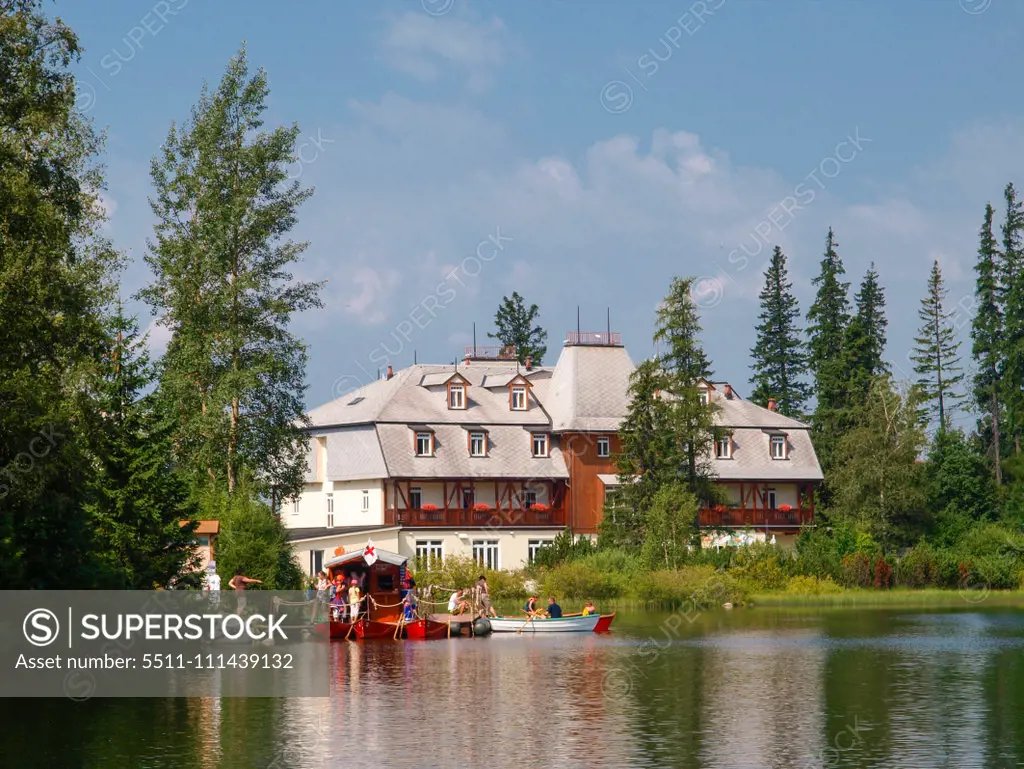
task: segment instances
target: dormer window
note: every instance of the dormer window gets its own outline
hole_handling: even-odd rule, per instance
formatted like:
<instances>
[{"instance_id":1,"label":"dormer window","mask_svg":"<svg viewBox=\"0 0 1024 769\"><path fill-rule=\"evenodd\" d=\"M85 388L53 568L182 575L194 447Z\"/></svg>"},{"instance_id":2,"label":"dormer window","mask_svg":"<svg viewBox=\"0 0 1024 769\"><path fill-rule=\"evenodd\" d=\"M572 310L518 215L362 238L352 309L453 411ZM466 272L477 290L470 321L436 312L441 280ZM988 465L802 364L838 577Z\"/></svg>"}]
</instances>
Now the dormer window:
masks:
<instances>
[{"instance_id":1,"label":"dormer window","mask_svg":"<svg viewBox=\"0 0 1024 769\"><path fill-rule=\"evenodd\" d=\"M466 395L465 386L461 384L453 384L448 385L448 408L454 410L466 409Z\"/></svg>"},{"instance_id":2,"label":"dormer window","mask_svg":"<svg viewBox=\"0 0 1024 769\"><path fill-rule=\"evenodd\" d=\"M483 432L471 432L469 435L469 452L471 457L487 457L487 435Z\"/></svg>"},{"instance_id":3,"label":"dormer window","mask_svg":"<svg viewBox=\"0 0 1024 769\"><path fill-rule=\"evenodd\" d=\"M723 435L716 440L716 457L719 459L732 459L732 435Z\"/></svg>"},{"instance_id":4,"label":"dormer window","mask_svg":"<svg viewBox=\"0 0 1024 769\"><path fill-rule=\"evenodd\" d=\"M515 385L510 388L510 408L514 411L523 411L527 410L528 404L528 394L526 385Z\"/></svg>"},{"instance_id":5,"label":"dormer window","mask_svg":"<svg viewBox=\"0 0 1024 769\"><path fill-rule=\"evenodd\" d=\"M434 436L433 432L427 431L417 431L415 434L415 452L417 457L432 457L434 454Z\"/></svg>"},{"instance_id":6,"label":"dormer window","mask_svg":"<svg viewBox=\"0 0 1024 769\"><path fill-rule=\"evenodd\" d=\"M699 391L699 396L701 404L706 405L709 403L709 391L705 388L701 388Z\"/></svg>"},{"instance_id":7,"label":"dormer window","mask_svg":"<svg viewBox=\"0 0 1024 769\"><path fill-rule=\"evenodd\" d=\"M534 433L532 436L532 455L537 458L549 457L549 435L546 433Z\"/></svg>"},{"instance_id":8,"label":"dormer window","mask_svg":"<svg viewBox=\"0 0 1024 769\"><path fill-rule=\"evenodd\" d=\"M788 443L785 435L779 434L770 436L770 454L773 459L788 459Z\"/></svg>"}]
</instances>

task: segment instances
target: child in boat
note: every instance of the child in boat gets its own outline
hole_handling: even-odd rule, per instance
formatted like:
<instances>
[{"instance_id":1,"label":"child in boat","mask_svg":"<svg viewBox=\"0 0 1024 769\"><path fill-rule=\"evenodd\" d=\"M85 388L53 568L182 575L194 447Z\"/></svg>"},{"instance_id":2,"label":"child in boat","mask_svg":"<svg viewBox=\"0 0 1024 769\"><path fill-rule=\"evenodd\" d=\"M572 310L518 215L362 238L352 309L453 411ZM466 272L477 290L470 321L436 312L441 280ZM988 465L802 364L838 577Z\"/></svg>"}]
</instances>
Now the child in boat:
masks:
<instances>
[{"instance_id":1,"label":"child in boat","mask_svg":"<svg viewBox=\"0 0 1024 769\"><path fill-rule=\"evenodd\" d=\"M598 613L592 601L587 601L582 611L582 616L589 616Z\"/></svg>"},{"instance_id":2,"label":"child in boat","mask_svg":"<svg viewBox=\"0 0 1024 769\"><path fill-rule=\"evenodd\" d=\"M524 611L529 615L534 615L537 611L537 606L536 606L538 598L537 596L530 596L526 603L524 607Z\"/></svg>"},{"instance_id":3,"label":"child in boat","mask_svg":"<svg viewBox=\"0 0 1024 769\"><path fill-rule=\"evenodd\" d=\"M346 606L344 598L344 593L342 590L338 590L330 601L331 610L333 619L339 621L343 621L345 618Z\"/></svg>"},{"instance_id":4,"label":"child in boat","mask_svg":"<svg viewBox=\"0 0 1024 769\"><path fill-rule=\"evenodd\" d=\"M351 580L351 585L348 592L351 622L353 623L357 620L360 608L361 596L359 586L359 580L354 577Z\"/></svg>"},{"instance_id":5,"label":"child in boat","mask_svg":"<svg viewBox=\"0 0 1024 769\"><path fill-rule=\"evenodd\" d=\"M415 598L411 592L408 592L403 599L403 605L404 621L411 622L415 619Z\"/></svg>"}]
</instances>

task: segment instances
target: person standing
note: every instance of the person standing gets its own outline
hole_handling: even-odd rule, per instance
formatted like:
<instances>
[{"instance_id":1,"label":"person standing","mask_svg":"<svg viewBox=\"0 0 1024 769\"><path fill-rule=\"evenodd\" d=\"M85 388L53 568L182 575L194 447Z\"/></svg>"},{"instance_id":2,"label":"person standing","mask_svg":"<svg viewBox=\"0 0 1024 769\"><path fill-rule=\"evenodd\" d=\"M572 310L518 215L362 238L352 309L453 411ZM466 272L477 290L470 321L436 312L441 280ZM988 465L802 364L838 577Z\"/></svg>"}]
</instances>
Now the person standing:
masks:
<instances>
[{"instance_id":1,"label":"person standing","mask_svg":"<svg viewBox=\"0 0 1024 769\"><path fill-rule=\"evenodd\" d=\"M238 568L229 582L229 587L236 591L237 605L237 612L241 614L246 605L244 593L247 584L262 584L262 580L246 577L242 568Z\"/></svg>"},{"instance_id":2,"label":"person standing","mask_svg":"<svg viewBox=\"0 0 1024 769\"><path fill-rule=\"evenodd\" d=\"M497 613L492 604L489 595L489 587L485 575L480 575L476 584L481 604L481 613L484 617L488 614L492 617L498 617Z\"/></svg>"},{"instance_id":3,"label":"person standing","mask_svg":"<svg viewBox=\"0 0 1024 769\"><path fill-rule=\"evenodd\" d=\"M215 607L220 604L221 579L216 570L216 564L212 560L208 565L208 571L205 577L204 582L203 590L207 592L210 603Z\"/></svg>"},{"instance_id":4,"label":"person standing","mask_svg":"<svg viewBox=\"0 0 1024 769\"><path fill-rule=\"evenodd\" d=\"M359 580L353 576L351 580L351 585L348 591L348 599L350 610L350 621L353 623L357 621L360 608L361 596L361 592L359 586Z\"/></svg>"}]
</instances>

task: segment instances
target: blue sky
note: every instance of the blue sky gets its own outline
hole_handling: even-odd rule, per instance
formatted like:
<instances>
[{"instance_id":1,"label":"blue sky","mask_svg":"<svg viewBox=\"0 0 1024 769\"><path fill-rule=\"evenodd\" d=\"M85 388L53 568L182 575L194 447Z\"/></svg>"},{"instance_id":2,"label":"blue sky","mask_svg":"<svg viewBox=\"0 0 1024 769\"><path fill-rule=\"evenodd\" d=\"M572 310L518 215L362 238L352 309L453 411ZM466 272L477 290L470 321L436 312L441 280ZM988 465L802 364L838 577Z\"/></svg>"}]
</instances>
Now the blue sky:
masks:
<instances>
[{"instance_id":1,"label":"blue sky","mask_svg":"<svg viewBox=\"0 0 1024 769\"><path fill-rule=\"evenodd\" d=\"M151 227L149 165L172 120L184 120L205 79L215 83L244 39L253 64L267 69L272 92L267 123L300 123L304 148L292 174L316 188L294 235L312 241L296 274L327 282L324 310L298 316L294 328L310 345L308 405L315 406L368 380L382 365L453 361L470 341L473 321L482 345L501 297L517 290L540 307L552 364L580 305L583 330L603 330L607 307L635 361L650 355L653 312L673 275L698 275L706 345L717 375L749 393L749 357L764 262L775 243L786 251L803 311L807 309L827 227L833 226L854 288L871 260L876 262L889 302L889 357L897 374L905 369L930 263L939 259L967 332L976 237L985 201L997 203L1008 180L1024 186L1024 109L1018 82L1024 63L1024 5L1008 0L915 0L884 2L706 0L699 2L413 0L375 3L176 0L106 0L101 4L58 2L53 8L77 31L86 50L80 66L79 103L107 133L109 233L135 260L123 276L123 294L132 294L149 279L142 257ZM160 350L163 334L156 328L151 343Z\"/></svg>"}]
</instances>

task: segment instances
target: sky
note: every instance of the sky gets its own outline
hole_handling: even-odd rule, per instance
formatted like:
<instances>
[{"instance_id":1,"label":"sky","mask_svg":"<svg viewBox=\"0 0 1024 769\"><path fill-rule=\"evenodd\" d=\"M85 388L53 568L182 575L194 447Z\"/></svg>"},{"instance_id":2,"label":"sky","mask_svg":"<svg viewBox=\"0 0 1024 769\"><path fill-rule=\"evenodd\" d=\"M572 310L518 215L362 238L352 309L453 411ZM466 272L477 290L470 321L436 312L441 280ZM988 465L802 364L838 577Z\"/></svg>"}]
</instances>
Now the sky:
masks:
<instances>
[{"instance_id":1,"label":"sky","mask_svg":"<svg viewBox=\"0 0 1024 769\"><path fill-rule=\"evenodd\" d=\"M679 2L602 0L382 0L371 2L243 0L112 0L85 4L60 0L50 9L76 30L86 50L78 66L78 104L106 134L108 236L132 258L121 277L123 297L131 296L151 279L143 258L153 223L149 165L173 121L185 121L206 80L214 85L244 40L253 66L267 70L271 92L266 125L300 125L299 158L288 174L315 189L292 235L311 244L294 271L300 279L324 281L324 308L296 315L291 329L309 345L307 406L315 407L372 380L390 363L397 370L414 362L452 363L474 339L486 346L500 299L516 290L539 308L553 365L570 329L604 331L610 320L636 362L652 355L654 312L674 276L692 276L714 374L747 395L762 275L773 246L783 247L803 314L810 305L827 229L833 227L853 290L874 261L887 295L890 367L900 379L914 375L908 359L931 263L940 261L958 328L966 340L973 308L973 266L984 205L999 205L1005 184L1024 185L1024 105L1018 84L1024 63L1024 4L1006 0L907 0L903 2L705 0ZM133 303L157 353L166 343L166 330L153 326L148 306Z\"/></svg>"}]
</instances>

